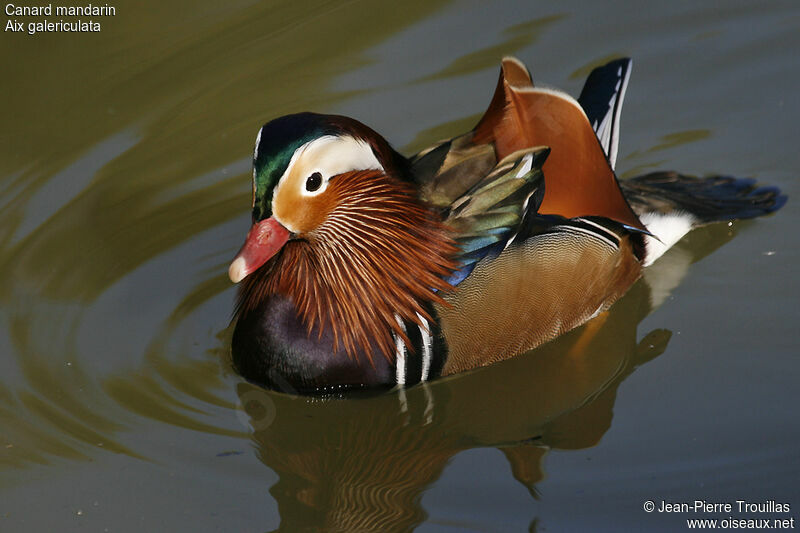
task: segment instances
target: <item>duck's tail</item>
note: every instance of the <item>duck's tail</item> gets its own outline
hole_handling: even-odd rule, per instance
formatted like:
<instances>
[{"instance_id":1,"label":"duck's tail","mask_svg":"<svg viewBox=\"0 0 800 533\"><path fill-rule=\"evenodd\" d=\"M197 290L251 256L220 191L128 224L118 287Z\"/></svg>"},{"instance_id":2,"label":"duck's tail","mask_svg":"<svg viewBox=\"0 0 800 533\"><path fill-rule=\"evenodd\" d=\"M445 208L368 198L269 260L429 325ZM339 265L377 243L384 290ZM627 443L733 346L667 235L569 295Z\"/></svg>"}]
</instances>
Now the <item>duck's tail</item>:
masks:
<instances>
[{"instance_id":1,"label":"duck's tail","mask_svg":"<svg viewBox=\"0 0 800 533\"><path fill-rule=\"evenodd\" d=\"M777 187L758 187L754 180L722 176L699 178L682 175L674 172L656 172L620 182L621 187L628 202L647 228L655 237L646 236L645 266L651 264L668 249L693 228L715 222L757 217L776 211L784 205L787 199Z\"/></svg>"}]
</instances>

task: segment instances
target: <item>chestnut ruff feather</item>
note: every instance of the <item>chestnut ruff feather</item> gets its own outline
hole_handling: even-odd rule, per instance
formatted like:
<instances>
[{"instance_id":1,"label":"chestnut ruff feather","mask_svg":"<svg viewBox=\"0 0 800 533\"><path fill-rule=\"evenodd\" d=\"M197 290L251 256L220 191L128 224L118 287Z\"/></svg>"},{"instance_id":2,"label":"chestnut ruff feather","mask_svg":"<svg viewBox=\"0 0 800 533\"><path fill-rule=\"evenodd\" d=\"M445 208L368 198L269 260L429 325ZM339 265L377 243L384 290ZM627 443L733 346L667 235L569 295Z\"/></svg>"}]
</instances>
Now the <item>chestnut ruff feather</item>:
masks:
<instances>
[{"instance_id":1,"label":"chestnut ruff feather","mask_svg":"<svg viewBox=\"0 0 800 533\"><path fill-rule=\"evenodd\" d=\"M395 316L423 327L422 317L431 322L432 318L426 309L427 302L447 305L437 291L453 289L444 279L457 267L453 257L458 250L447 229L436 215L422 203L409 185L375 170L342 174L331 180L327 192L331 208L325 220L302 240L289 241L276 256L244 280L240 288L236 314L240 316L254 310L271 294L279 293L291 297L309 334L316 325L321 336L324 328L332 328L335 351L342 344L350 358L357 358L359 350L365 353L372 364L375 349L390 361L394 358L395 343L391 333L401 337L409 348L411 344Z\"/></svg>"}]
</instances>

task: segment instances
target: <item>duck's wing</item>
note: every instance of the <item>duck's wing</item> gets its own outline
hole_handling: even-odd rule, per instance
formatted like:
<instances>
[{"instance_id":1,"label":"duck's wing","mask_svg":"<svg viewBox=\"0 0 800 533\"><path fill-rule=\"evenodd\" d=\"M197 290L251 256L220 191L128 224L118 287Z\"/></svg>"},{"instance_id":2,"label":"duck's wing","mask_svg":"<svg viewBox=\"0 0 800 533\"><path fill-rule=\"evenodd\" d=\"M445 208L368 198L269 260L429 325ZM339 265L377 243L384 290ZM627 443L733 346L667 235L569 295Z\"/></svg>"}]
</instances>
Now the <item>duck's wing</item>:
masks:
<instances>
[{"instance_id":1,"label":"duck's wing","mask_svg":"<svg viewBox=\"0 0 800 533\"><path fill-rule=\"evenodd\" d=\"M515 58L508 57L503 59L499 81L492 102L474 130L471 141L475 145L490 145L494 147L497 159L502 159L512 153L533 146L549 146L552 152L544 167L547 191L539 209L540 213L558 215L568 218L587 216L605 217L619 222L632 229L647 231L623 196L605 152L580 103L565 93L552 89L535 87L525 66Z\"/></svg>"},{"instance_id":2,"label":"duck's wing","mask_svg":"<svg viewBox=\"0 0 800 533\"><path fill-rule=\"evenodd\" d=\"M610 62L593 70L587 79L578 100L598 138L612 169L615 167L618 150L620 115L631 71L632 63L631 58L622 58Z\"/></svg>"},{"instance_id":3,"label":"duck's wing","mask_svg":"<svg viewBox=\"0 0 800 533\"><path fill-rule=\"evenodd\" d=\"M445 223L456 232L456 240L461 250L457 256L459 267L447 281L453 285L458 284L470 274L479 260L498 254L513 242L528 215L534 214L544 195L544 183L542 167L550 151L545 147L535 147L516 152L503 159L481 179L477 180L445 209Z\"/></svg>"},{"instance_id":4,"label":"duck's wing","mask_svg":"<svg viewBox=\"0 0 800 533\"><path fill-rule=\"evenodd\" d=\"M424 150L410 159L412 173L420 191L420 196L429 204L437 208L445 210L497 167L497 159L493 147L489 145L477 145L472 142L472 132L438 143Z\"/></svg>"}]
</instances>

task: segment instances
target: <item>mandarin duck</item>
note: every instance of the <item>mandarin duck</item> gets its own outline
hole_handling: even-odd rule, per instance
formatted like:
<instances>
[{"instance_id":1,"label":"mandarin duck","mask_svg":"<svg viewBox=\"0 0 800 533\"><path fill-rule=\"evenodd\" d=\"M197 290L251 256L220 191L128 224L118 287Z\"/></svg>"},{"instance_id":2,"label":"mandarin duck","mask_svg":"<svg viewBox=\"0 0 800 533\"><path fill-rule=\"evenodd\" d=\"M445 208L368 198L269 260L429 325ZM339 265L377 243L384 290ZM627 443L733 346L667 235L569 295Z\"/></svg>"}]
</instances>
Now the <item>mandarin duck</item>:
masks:
<instances>
[{"instance_id":1,"label":"mandarin duck","mask_svg":"<svg viewBox=\"0 0 800 533\"><path fill-rule=\"evenodd\" d=\"M691 229L711 222L753 217L777 210L787 200L775 187L757 187L752 180L726 177L693 178L673 172L656 172L619 182L615 175L620 113L631 69L630 58L615 60L592 71L578 99L555 89L535 87L527 68L516 58L504 58L497 88L486 112L472 131L437 144L407 159L376 132L353 118L307 112L280 117L265 124L258 132L253 159L252 227L228 271L232 282L240 283L232 344L232 362L242 377L268 387L302 393L411 385L491 364L532 349L592 319L619 299L654 261Z\"/></svg>"}]
</instances>

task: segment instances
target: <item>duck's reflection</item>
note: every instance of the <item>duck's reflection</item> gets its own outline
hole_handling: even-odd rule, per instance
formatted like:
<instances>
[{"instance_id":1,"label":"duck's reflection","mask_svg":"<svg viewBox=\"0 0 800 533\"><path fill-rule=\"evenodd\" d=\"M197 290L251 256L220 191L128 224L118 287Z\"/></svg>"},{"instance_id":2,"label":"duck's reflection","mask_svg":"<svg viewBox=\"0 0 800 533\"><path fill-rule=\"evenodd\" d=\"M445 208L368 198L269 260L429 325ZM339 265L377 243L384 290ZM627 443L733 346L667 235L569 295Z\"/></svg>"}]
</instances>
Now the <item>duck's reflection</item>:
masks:
<instances>
[{"instance_id":1,"label":"duck's reflection","mask_svg":"<svg viewBox=\"0 0 800 533\"><path fill-rule=\"evenodd\" d=\"M635 369L663 353L671 336L667 330L653 330L637 342L637 326L655 305L659 305L684 274L689 265L733 236L729 228L720 225L694 232L691 239L665 257L655 278L664 282L657 286L643 279L608 312L568 334L525 355L480 370L405 390L371 396L321 400L270 392L242 382L237 390L254 432L252 437L261 461L279 475L279 481L270 489L280 508L281 530L376 531L409 531L427 517L421 503L423 492L439 478L450 459L461 451L476 447L498 447L510 462L510 473L537 498L536 484L543 479L542 460L548 449L579 449L595 446L610 427L617 388Z\"/></svg>"}]
</instances>

